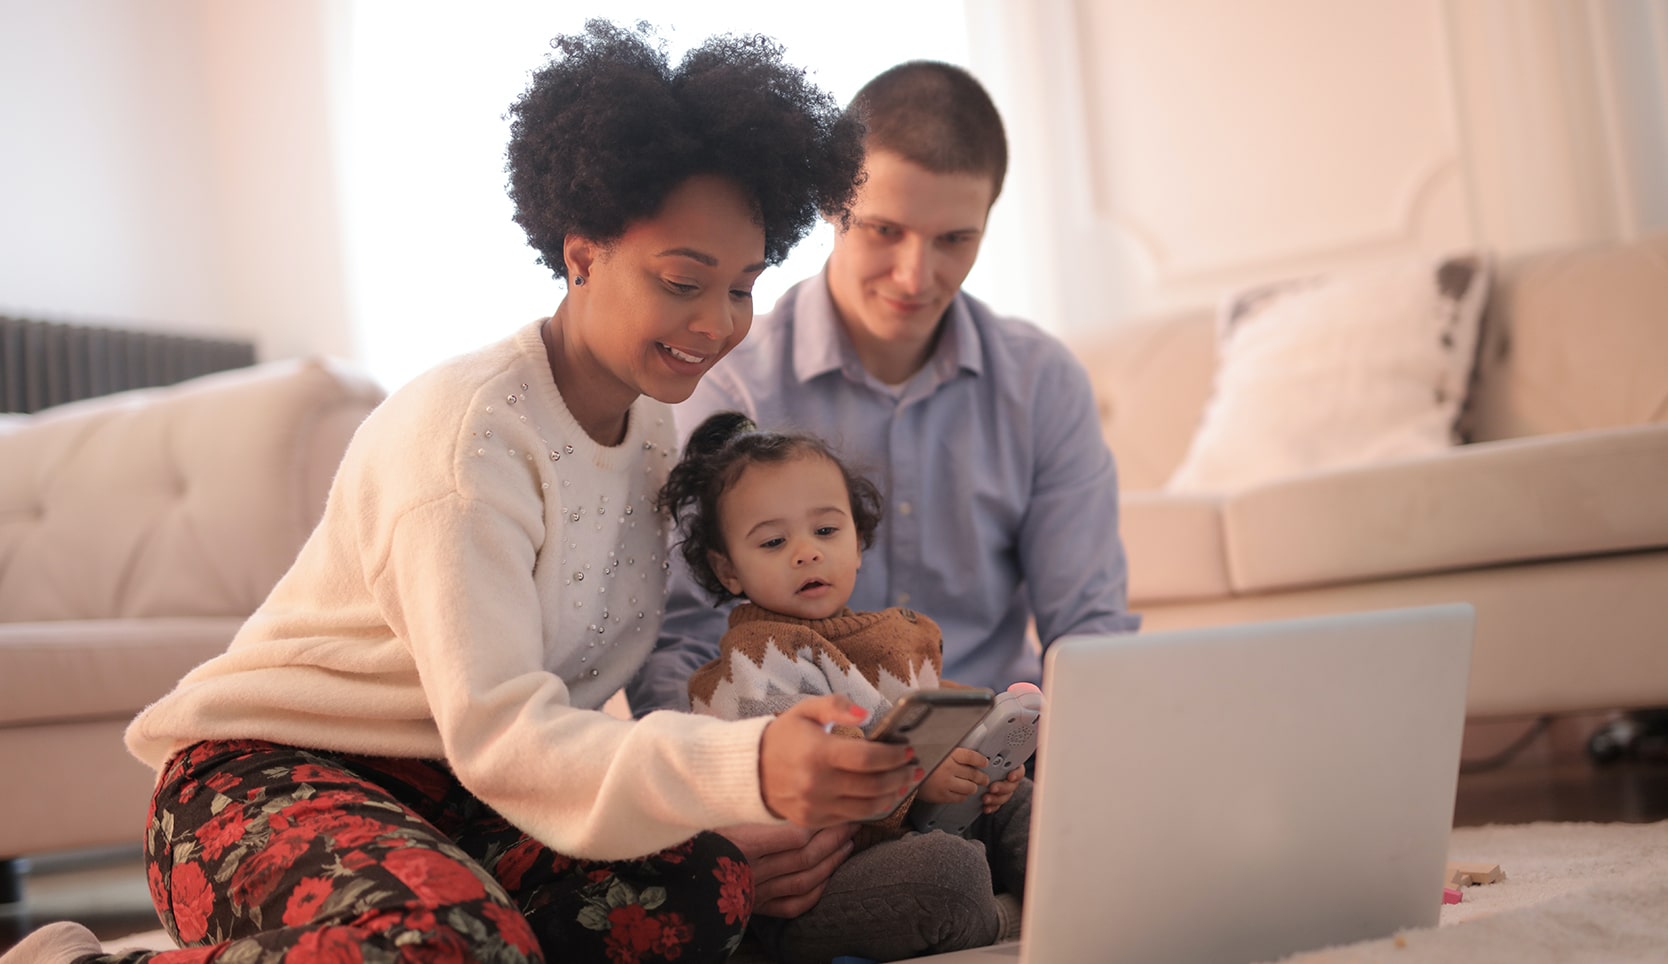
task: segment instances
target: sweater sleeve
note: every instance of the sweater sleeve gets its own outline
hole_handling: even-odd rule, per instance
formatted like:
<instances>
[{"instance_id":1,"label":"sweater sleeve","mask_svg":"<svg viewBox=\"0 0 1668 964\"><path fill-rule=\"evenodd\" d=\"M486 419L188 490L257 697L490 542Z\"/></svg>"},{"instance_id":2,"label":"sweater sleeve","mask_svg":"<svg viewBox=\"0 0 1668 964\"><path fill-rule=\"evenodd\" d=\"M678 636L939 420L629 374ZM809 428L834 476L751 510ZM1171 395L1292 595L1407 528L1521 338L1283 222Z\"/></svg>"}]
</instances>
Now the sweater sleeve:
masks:
<instances>
[{"instance_id":1,"label":"sweater sleeve","mask_svg":"<svg viewBox=\"0 0 1668 964\"><path fill-rule=\"evenodd\" d=\"M534 523L475 500L453 495L414 508L395 523L385 567L374 575L374 595L390 626L409 647L448 760L464 786L516 825L565 855L614 860L650 853L682 841L701 829L737 824L780 822L763 807L758 774L758 745L768 718L734 723L662 711L631 723L572 706L564 680L543 666L541 609L532 574L537 534L525 530Z\"/></svg>"}]
</instances>

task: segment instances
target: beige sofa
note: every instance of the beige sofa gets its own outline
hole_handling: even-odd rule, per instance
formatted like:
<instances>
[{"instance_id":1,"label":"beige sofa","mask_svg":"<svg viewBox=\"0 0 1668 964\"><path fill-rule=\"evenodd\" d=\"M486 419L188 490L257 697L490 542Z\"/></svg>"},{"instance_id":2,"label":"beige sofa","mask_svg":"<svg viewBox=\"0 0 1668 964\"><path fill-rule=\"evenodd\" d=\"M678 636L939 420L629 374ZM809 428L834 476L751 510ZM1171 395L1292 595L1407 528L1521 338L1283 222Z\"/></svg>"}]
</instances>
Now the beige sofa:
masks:
<instances>
[{"instance_id":1,"label":"beige sofa","mask_svg":"<svg viewBox=\"0 0 1668 964\"><path fill-rule=\"evenodd\" d=\"M1478 368L1460 427L1472 441L1437 455L1290 477L1219 495L1167 493L1163 485L1184 455L1209 397L1216 359L1212 312L1202 311L1117 327L1073 344L1095 381L1106 438L1118 457L1123 489L1123 530L1131 566L1131 603L1152 630L1451 601L1471 601L1479 615L1467 715L1480 718L1668 704L1668 240L1664 237L1505 259L1498 262L1480 337Z\"/></svg>"},{"instance_id":2,"label":"beige sofa","mask_svg":"<svg viewBox=\"0 0 1668 964\"><path fill-rule=\"evenodd\" d=\"M317 361L294 361L224 372L169 386L106 396L0 421L0 702L0 857L139 842L153 774L125 753L120 735L130 719L199 662L220 652L291 562L321 513L329 483L353 430L383 395L371 382Z\"/></svg>"}]
</instances>

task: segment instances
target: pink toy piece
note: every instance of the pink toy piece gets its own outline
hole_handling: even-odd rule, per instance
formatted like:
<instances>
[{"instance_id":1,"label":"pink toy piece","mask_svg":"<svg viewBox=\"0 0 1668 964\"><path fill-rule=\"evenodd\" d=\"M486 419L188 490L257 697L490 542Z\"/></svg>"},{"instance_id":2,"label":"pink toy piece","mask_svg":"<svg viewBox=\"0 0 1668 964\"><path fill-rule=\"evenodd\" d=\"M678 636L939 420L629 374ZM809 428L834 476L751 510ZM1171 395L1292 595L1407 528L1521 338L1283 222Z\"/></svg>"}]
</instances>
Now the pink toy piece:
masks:
<instances>
[{"instance_id":1,"label":"pink toy piece","mask_svg":"<svg viewBox=\"0 0 1668 964\"><path fill-rule=\"evenodd\" d=\"M1462 902L1463 898L1462 892L1458 889L1450 887L1444 887L1443 894L1443 904L1454 904Z\"/></svg>"}]
</instances>

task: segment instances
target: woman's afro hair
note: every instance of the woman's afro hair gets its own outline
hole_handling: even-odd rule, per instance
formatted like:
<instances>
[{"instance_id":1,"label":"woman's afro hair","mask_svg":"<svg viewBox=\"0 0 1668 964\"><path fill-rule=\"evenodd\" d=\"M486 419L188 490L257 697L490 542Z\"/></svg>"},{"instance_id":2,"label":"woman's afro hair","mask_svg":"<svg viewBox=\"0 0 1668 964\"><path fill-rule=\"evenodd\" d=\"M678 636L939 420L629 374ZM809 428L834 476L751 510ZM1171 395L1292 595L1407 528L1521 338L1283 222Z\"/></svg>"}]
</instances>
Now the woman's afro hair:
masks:
<instances>
[{"instance_id":1,"label":"woman's afro hair","mask_svg":"<svg viewBox=\"0 0 1668 964\"><path fill-rule=\"evenodd\" d=\"M605 245L619 239L632 223L655 215L671 190L694 174L718 175L735 181L754 202L754 217L764 230L766 263L779 264L822 214L845 218L862 169L862 124L845 116L832 98L782 59L783 46L765 36L715 36L687 54L674 69L646 23L630 31L603 20L590 20L582 33L556 37L553 50L509 112L511 132L505 165L515 218L547 267L565 280L564 240L571 233Z\"/></svg>"}]
</instances>

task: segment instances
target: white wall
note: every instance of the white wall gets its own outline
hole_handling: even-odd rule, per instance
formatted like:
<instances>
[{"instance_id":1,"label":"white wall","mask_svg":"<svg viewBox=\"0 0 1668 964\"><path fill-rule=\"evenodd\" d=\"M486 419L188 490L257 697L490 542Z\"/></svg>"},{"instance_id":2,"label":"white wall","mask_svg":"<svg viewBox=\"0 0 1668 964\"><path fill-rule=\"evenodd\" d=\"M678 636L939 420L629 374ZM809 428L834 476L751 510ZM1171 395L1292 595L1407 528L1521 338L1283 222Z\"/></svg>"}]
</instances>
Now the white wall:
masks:
<instances>
[{"instance_id":1,"label":"white wall","mask_svg":"<svg viewBox=\"0 0 1668 964\"><path fill-rule=\"evenodd\" d=\"M1401 252L1483 244L1505 252L1668 229L1668 0L1026 0L966 0L967 21L935 8L920 26L865 46L854 36L882 18L853 17L833 40L856 52L840 62L856 80L906 56L950 56L960 43L1004 111L1014 143L1011 173L970 287L1007 309L1063 333L1148 311L1208 303L1233 284L1353 264ZM452 130L461 107L446 100L406 117L356 98L351 59L380 41L360 35L377 15L444 25L459 7L364 0L0 0L0 312L249 335L265 359L315 352L386 364L390 383L454 350L433 326L471 326L450 309L470 299L424 297L428 280L468 269L471 241L424 232L453 203L452 174L385 165L401 217L362 214L369 192L351 138L367 125L412 126L414 149ZM580 8L520 3L470 13L468 34L427 30L418 66L441 79L456 67L451 54L493 29L540 33ZM795 48L808 25L758 5L717 7L723 29L770 26ZM489 143L475 174L502 201L501 144ZM536 277L526 311L544 311L559 293ZM399 245L365 236L366 223L399 231ZM468 130L492 128L508 101L495 91L491 119ZM838 98L853 93L845 73L829 70ZM395 252L395 263L372 264L367 252Z\"/></svg>"},{"instance_id":2,"label":"white wall","mask_svg":"<svg viewBox=\"0 0 1668 964\"><path fill-rule=\"evenodd\" d=\"M1668 230L1668 0L1164 0L1037 0L1023 5L971 0L973 64L991 71L1005 114L1032 120L1037 136L1018 145L1013 182L1027 219L1010 254L1033 278L1032 313L1067 331L1111 323L1135 314L1210 304L1233 285L1340 268L1390 256L1482 246L1504 254Z\"/></svg>"},{"instance_id":3,"label":"white wall","mask_svg":"<svg viewBox=\"0 0 1668 964\"><path fill-rule=\"evenodd\" d=\"M101 3L88 0L0 0L0 235L0 309L28 316L101 317L139 324L173 323L197 329L249 329L228 324L219 258L216 190L198 21L193 5L179 2L147 4Z\"/></svg>"},{"instance_id":4,"label":"white wall","mask_svg":"<svg viewBox=\"0 0 1668 964\"><path fill-rule=\"evenodd\" d=\"M262 358L312 352L349 355L328 118L329 40L327 0L148 0L142 4L114 0L0 0L0 128L6 135L0 155L0 309L26 317L97 321L132 327L222 333L254 338Z\"/></svg>"}]
</instances>

